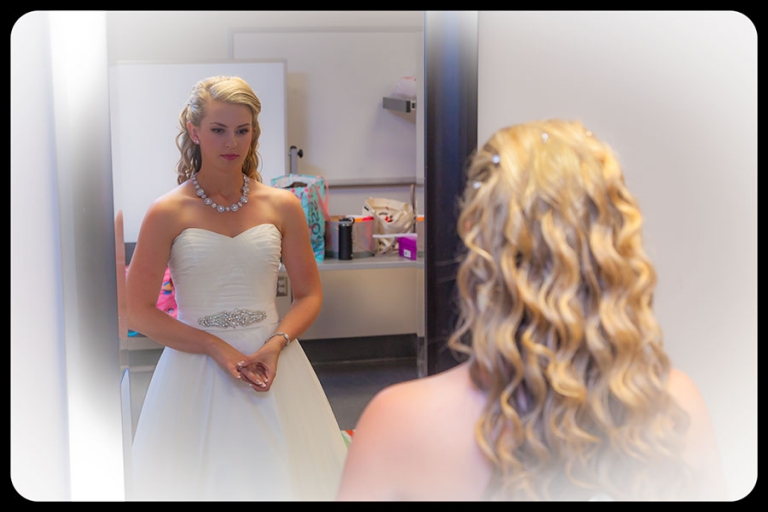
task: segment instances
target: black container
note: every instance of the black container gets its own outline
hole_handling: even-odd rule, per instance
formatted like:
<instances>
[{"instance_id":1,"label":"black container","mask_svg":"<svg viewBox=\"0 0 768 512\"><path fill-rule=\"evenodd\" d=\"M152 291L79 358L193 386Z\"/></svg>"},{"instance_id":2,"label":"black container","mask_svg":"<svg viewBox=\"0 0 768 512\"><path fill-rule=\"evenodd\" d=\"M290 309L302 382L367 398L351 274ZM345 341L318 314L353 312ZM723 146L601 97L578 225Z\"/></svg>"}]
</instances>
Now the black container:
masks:
<instances>
[{"instance_id":1,"label":"black container","mask_svg":"<svg viewBox=\"0 0 768 512\"><path fill-rule=\"evenodd\" d=\"M346 217L339 220L338 247L338 259L343 260L348 260L352 259L353 248L352 239L352 233L354 221L353 218Z\"/></svg>"}]
</instances>

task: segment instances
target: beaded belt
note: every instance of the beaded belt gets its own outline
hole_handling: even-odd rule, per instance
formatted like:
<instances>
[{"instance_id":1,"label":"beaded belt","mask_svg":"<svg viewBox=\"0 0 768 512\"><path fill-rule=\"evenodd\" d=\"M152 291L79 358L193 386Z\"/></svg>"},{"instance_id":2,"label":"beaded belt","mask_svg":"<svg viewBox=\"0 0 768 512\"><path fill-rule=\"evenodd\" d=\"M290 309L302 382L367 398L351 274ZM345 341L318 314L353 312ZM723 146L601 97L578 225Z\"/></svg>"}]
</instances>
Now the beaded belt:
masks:
<instances>
[{"instance_id":1,"label":"beaded belt","mask_svg":"<svg viewBox=\"0 0 768 512\"><path fill-rule=\"evenodd\" d=\"M264 320L268 314L264 311L257 311L237 308L233 310L223 311L198 318L198 324L202 326L209 327L213 326L225 328L230 327L240 327Z\"/></svg>"}]
</instances>

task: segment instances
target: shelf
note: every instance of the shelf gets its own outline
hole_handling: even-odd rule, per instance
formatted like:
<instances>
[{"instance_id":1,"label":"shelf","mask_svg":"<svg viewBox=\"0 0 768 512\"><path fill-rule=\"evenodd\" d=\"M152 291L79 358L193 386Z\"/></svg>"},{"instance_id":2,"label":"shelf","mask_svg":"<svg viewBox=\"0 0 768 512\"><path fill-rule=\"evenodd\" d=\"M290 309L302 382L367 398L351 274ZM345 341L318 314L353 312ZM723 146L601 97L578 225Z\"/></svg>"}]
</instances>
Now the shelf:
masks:
<instances>
[{"instance_id":1,"label":"shelf","mask_svg":"<svg viewBox=\"0 0 768 512\"><path fill-rule=\"evenodd\" d=\"M319 271L355 270L370 269L405 268L411 267L415 268L424 269L424 255L420 251L420 255L414 260L400 256L396 250L390 253L356 258L349 260L340 260L336 258L327 257L322 261L316 262ZM287 271L281 262L279 272L284 273Z\"/></svg>"},{"instance_id":2,"label":"shelf","mask_svg":"<svg viewBox=\"0 0 768 512\"><path fill-rule=\"evenodd\" d=\"M420 180L413 176L410 177L405 176L401 177L379 178L334 179L327 179L329 188L362 188L385 187L392 187L409 186L414 185L418 187L423 187L423 179Z\"/></svg>"},{"instance_id":3,"label":"shelf","mask_svg":"<svg viewBox=\"0 0 768 512\"><path fill-rule=\"evenodd\" d=\"M401 256L395 251L391 253L348 260L341 260L334 258L327 258L323 261L317 263L319 271L351 270L374 269L402 268L414 267L424 269L424 260L423 256L413 260Z\"/></svg>"},{"instance_id":4,"label":"shelf","mask_svg":"<svg viewBox=\"0 0 768 512\"><path fill-rule=\"evenodd\" d=\"M391 97L383 97L383 108L396 111L408 113L416 109L416 102L413 100Z\"/></svg>"}]
</instances>

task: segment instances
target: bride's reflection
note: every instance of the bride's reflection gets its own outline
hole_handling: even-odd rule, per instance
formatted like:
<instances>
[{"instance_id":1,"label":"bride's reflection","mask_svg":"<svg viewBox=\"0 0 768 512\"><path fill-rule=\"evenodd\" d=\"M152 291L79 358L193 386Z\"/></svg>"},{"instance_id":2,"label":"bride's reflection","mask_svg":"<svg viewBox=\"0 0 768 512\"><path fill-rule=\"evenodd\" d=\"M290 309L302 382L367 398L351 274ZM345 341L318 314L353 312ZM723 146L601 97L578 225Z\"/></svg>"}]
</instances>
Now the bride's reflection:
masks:
<instances>
[{"instance_id":1,"label":"bride's reflection","mask_svg":"<svg viewBox=\"0 0 768 512\"><path fill-rule=\"evenodd\" d=\"M177 144L181 152L177 170L179 185L153 202L144 217L127 276L128 326L165 346L147 390L132 445L132 488L136 498L144 500L328 500L334 498L347 449L325 394L298 339L318 315L322 301L320 277L310 243L305 216L299 199L289 192L264 184L258 171L261 101L247 82L238 77L216 76L197 81L182 109ZM290 278L293 300L288 311L280 316L275 303L278 272L283 264ZM157 307L157 297L167 269L170 273L178 306L176 318Z\"/></svg>"}]
</instances>

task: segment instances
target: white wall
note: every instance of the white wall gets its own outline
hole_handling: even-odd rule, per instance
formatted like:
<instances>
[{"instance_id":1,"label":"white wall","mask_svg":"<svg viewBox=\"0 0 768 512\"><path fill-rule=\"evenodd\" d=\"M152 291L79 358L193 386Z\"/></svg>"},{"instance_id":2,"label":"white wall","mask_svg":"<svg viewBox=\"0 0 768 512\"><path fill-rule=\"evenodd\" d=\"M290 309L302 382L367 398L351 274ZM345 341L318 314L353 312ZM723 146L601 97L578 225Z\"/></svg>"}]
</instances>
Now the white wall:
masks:
<instances>
[{"instance_id":1,"label":"white wall","mask_svg":"<svg viewBox=\"0 0 768 512\"><path fill-rule=\"evenodd\" d=\"M381 108L381 88L395 87L401 74L416 74L420 79L423 72L423 45L419 44L402 59L402 43L396 49L398 58L384 62L380 57L372 58L363 66L358 59L354 70L348 70L347 56L363 50L353 44L343 47L343 35L352 31L402 31L404 38L420 43L413 35L423 27L423 11L108 11L107 17L108 57L110 66L122 61L141 62L214 62L235 58L278 58L287 60L288 144L302 149L305 157L298 159L298 172L329 176L331 214L360 214L365 199L371 195L411 202L410 187L334 188L334 183L354 175L362 181L379 178L379 169L396 170L388 176L415 175L420 181L423 176L423 136L423 113L417 109L416 115L404 115ZM309 47L299 53L286 41L284 53L271 48L267 55L241 45L236 55L233 34L260 34L273 40L285 36L309 37L313 32L325 32L342 43L333 43L339 52ZM364 80L381 73L382 66L392 70L390 81L375 90L355 91L355 106L360 104L359 95L371 94L373 111L362 115L366 125L361 127L359 110L347 108L348 82L357 75ZM331 76L346 70L337 85L338 96L328 95L334 88ZM417 187L416 199L420 212L424 210L423 187ZM406 63L401 68L398 64L399 59ZM352 37L351 41L359 42L360 37ZM317 62L327 62L326 69Z\"/></svg>"},{"instance_id":2,"label":"white wall","mask_svg":"<svg viewBox=\"0 0 768 512\"><path fill-rule=\"evenodd\" d=\"M61 500L70 498L68 463L66 376L64 361L64 345L60 322L62 314L60 282L61 276L56 178L49 39L47 16L27 15L16 23L11 34L11 195L11 283L11 480L17 493L31 500ZM26 206L31 195L38 197L34 209ZM25 137L24 133L35 133L36 137Z\"/></svg>"},{"instance_id":3,"label":"white wall","mask_svg":"<svg viewBox=\"0 0 768 512\"><path fill-rule=\"evenodd\" d=\"M757 478L757 37L750 19L734 11L682 12L483 12L479 15L479 85L478 134L481 145L497 128L534 119L555 117L580 120L618 152L628 185L638 199L645 218L645 243L660 275L655 305L672 361L698 383L712 414L732 499L739 499L751 491Z\"/></svg>"},{"instance_id":4,"label":"white wall","mask_svg":"<svg viewBox=\"0 0 768 512\"><path fill-rule=\"evenodd\" d=\"M33 12L18 19L12 33L11 207L12 321L11 353L12 357L12 483L21 496L34 501L65 500L111 500L124 498L115 264L105 26L104 13Z\"/></svg>"}]
</instances>

